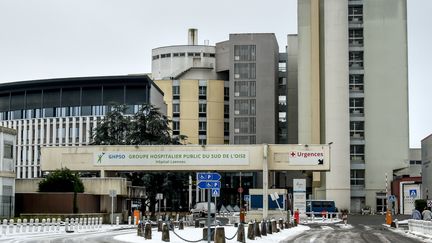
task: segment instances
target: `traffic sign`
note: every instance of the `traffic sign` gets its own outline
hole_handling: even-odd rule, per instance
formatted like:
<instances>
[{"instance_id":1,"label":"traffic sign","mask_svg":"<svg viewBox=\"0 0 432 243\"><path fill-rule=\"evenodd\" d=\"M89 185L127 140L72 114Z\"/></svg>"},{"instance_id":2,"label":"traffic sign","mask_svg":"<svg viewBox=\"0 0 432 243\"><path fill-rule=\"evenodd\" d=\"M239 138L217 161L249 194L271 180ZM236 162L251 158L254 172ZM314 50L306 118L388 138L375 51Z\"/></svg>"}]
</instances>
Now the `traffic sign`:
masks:
<instances>
[{"instance_id":1,"label":"traffic sign","mask_svg":"<svg viewBox=\"0 0 432 243\"><path fill-rule=\"evenodd\" d=\"M432 200L427 200L427 207L432 207Z\"/></svg>"},{"instance_id":2,"label":"traffic sign","mask_svg":"<svg viewBox=\"0 0 432 243\"><path fill-rule=\"evenodd\" d=\"M200 181L217 181L221 179L221 175L218 173L197 173L197 180Z\"/></svg>"},{"instance_id":3,"label":"traffic sign","mask_svg":"<svg viewBox=\"0 0 432 243\"><path fill-rule=\"evenodd\" d=\"M417 190L415 189L411 189L410 191L409 189L409 194L411 198L416 198L417 196Z\"/></svg>"},{"instance_id":4,"label":"traffic sign","mask_svg":"<svg viewBox=\"0 0 432 243\"><path fill-rule=\"evenodd\" d=\"M212 197L219 197L220 195L220 188L213 188L212 187L211 192Z\"/></svg>"},{"instance_id":5,"label":"traffic sign","mask_svg":"<svg viewBox=\"0 0 432 243\"><path fill-rule=\"evenodd\" d=\"M396 200L396 196L394 195L389 195L388 197L388 201L391 202L395 202Z\"/></svg>"},{"instance_id":6,"label":"traffic sign","mask_svg":"<svg viewBox=\"0 0 432 243\"><path fill-rule=\"evenodd\" d=\"M249 201L250 199L250 195L244 195L244 201Z\"/></svg>"},{"instance_id":7,"label":"traffic sign","mask_svg":"<svg viewBox=\"0 0 432 243\"><path fill-rule=\"evenodd\" d=\"M221 186L221 185L220 181L201 181L198 183L198 187L201 189L205 189L220 188Z\"/></svg>"}]
</instances>

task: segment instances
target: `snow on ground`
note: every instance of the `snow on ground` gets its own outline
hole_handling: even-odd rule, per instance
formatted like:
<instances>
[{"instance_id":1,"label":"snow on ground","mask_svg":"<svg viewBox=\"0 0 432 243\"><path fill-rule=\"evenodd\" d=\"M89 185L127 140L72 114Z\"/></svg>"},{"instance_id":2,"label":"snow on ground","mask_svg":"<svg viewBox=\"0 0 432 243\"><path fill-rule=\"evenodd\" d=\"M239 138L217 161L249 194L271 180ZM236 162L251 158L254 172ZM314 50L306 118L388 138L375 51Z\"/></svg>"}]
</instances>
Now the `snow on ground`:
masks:
<instances>
[{"instance_id":1,"label":"snow on ground","mask_svg":"<svg viewBox=\"0 0 432 243\"><path fill-rule=\"evenodd\" d=\"M415 233L411 232L406 229L402 228L393 228L386 224L382 224L390 230L401 235L403 235L409 238L416 239L420 241L428 243L432 243L432 236L428 235L424 235L419 233ZM404 223L408 224L408 220L404 220L405 222ZM399 223L403 222L404 221L399 221Z\"/></svg>"},{"instance_id":2,"label":"snow on ground","mask_svg":"<svg viewBox=\"0 0 432 243\"><path fill-rule=\"evenodd\" d=\"M307 226L300 225L289 229L285 229L278 233L269 234L260 238L256 238L255 242L266 243L272 243L279 242L289 237L295 236L300 234L305 231L311 229ZM176 233L183 238L190 241L196 241L202 239L203 233L203 228L199 228L185 227L185 230L175 230ZM137 236L137 232L132 234L127 234L115 236L114 239L120 241L133 243L138 242L143 243L145 238ZM162 242L160 237L162 236L161 232L157 232L157 229L152 229L152 240L145 240L146 243L158 243ZM225 226L225 237L230 238L234 236L238 228L231 226ZM170 242L175 243L183 243L185 242L178 237L172 232L170 232ZM237 242L237 236L230 240L226 240L227 243L232 243ZM245 234L247 238L247 224L245 227Z\"/></svg>"}]
</instances>

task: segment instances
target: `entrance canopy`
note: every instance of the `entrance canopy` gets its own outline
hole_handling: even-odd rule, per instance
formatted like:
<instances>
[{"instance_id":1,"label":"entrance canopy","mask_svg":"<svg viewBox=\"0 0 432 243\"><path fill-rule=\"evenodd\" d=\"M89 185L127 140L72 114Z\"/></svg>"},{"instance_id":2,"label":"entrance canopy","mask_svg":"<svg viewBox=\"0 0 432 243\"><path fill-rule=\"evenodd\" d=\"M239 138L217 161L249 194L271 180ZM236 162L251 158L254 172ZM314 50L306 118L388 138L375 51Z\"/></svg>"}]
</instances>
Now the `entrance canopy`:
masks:
<instances>
[{"instance_id":1,"label":"entrance canopy","mask_svg":"<svg viewBox=\"0 0 432 243\"><path fill-rule=\"evenodd\" d=\"M330 150L329 145L283 145L264 144L260 145L208 145L204 146L194 145L143 146L93 146L71 147L42 147L41 152L41 170L46 171L52 171L64 167L74 171L192 171L253 171L268 170L275 171L298 170L325 171L330 170Z\"/></svg>"}]
</instances>

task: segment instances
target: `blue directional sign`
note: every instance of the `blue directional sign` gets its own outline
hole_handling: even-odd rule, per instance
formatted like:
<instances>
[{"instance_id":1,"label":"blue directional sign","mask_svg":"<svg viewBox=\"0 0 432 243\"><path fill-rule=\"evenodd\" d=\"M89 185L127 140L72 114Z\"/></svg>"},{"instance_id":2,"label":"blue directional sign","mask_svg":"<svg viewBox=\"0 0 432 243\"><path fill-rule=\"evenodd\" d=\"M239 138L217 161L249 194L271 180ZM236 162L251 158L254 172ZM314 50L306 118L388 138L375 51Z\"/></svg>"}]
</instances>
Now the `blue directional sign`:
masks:
<instances>
[{"instance_id":1,"label":"blue directional sign","mask_svg":"<svg viewBox=\"0 0 432 243\"><path fill-rule=\"evenodd\" d=\"M213 188L212 187L211 192L212 197L219 197L220 195L220 188Z\"/></svg>"},{"instance_id":2,"label":"blue directional sign","mask_svg":"<svg viewBox=\"0 0 432 243\"><path fill-rule=\"evenodd\" d=\"M217 181L221 179L221 175L218 173L197 173L197 181Z\"/></svg>"},{"instance_id":3,"label":"blue directional sign","mask_svg":"<svg viewBox=\"0 0 432 243\"><path fill-rule=\"evenodd\" d=\"M221 185L220 181L201 181L198 183L198 187L201 189L207 189L220 188L221 186Z\"/></svg>"}]
</instances>

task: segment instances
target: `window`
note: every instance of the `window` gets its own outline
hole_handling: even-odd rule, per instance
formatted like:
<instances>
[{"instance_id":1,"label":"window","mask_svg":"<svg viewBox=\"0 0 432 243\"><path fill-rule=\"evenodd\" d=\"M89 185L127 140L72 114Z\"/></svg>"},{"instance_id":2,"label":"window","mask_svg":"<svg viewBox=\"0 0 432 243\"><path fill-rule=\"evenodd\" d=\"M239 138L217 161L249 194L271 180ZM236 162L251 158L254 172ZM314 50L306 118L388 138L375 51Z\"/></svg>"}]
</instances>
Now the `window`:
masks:
<instances>
[{"instance_id":1,"label":"window","mask_svg":"<svg viewBox=\"0 0 432 243\"><path fill-rule=\"evenodd\" d=\"M237 79L255 79L256 77L256 64L254 63L235 63L234 66L234 78Z\"/></svg>"},{"instance_id":2,"label":"window","mask_svg":"<svg viewBox=\"0 0 432 243\"><path fill-rule=\"evenodd\" d=\"M206 96L207 88L206 86L199 86L199 96Z\"/></svg>"},{"instance_id":3,"label":"window","mask_svg":"<svg viewBox=\"0 0 432 243\"><path fill-rule=\"evenodd\" d=\"M4 153L3 157L7 159L13 159L13 145L11 144L5 143L4 146Z\"/></svg>"},{"instance_id":4,"label":"window","mask_svg":"<svg viewBox=\"0 0 432 243\"><path fill-rule=\"evenodd\" d=\"M173 126L172 130L173 128L173 131L177 131L180 130L180 122L178 121L174 121L172 122Z\"/></svg>"},{"instance_id":5,"label":"window","mask_svg":"<svg viewBox=\"0 0 432 243\"><path fill-rule=\"evenodd\" d=\"M234 144L255 144L256 142L256 137L254 136L234 136Z\"/></svg>"},{"instance_id":6,"label":"window","mask_svg":"<svg viewBox=\"0 0 432 243\"><path fill-rule=\"evenodd\" d=\"M199 139L199 145L206 145L207 144L206 139Z\"/></svg>"},{"instance_id":7,"label":"window","mask_svg":"<svg viewBox=\"0 0 432 243\"><path fill-rule=\"evenodd\" d=\"M256 82L254 81L235 81L234 94L234 96L239 97L255 97L256 95Z\"/></svg>"},{"instance_id":8,"label":"window","mask_svg":"<svg viewBox=\"0 0 432 243\"><path fill-rule=\"evenodd\" d=\"M201 55L201 53L197 52L189 52L188 55L190 57L200 57Z\"/></svg>"},{"instance_id":9,"label":"window","mask_svg":"<svg viewBox=\"0 0 432 243\"><path fill-rule=\"evenodd\" d=\"M364 99L362 98L350 98L350 102L349 107L351 116L352 115L363 114L364 112Z\"/></svg>"},{"instance_id":10,"label":"window","mask_svg":"<svg viewBox=\"0 0 432 243\"><path fill-rule=\"evenodd\" d=\"M355 185L360 186L364 185L365 177L365 171L363 170L351 170L351 185Z\"/></svg>"},{"instance_id":11,"label":"window","mask_svg":"<svg viewBox=\"0 0 432 243\"><path fill-rule=\"evenodd\" d=\"M207 123L204 121L199 121L199 131L204 131L208 130L206 129L207 127Z\"/></svg>"},{"instance_id":12,"label":"window","mask_svg":"<svg viewBox=\"0 0 432 243\"><path fill-rule=\"evenodd\" d=\"M255 118L249 118L245 117L243 118L235 118L234 121L234 132L237 133L255 133L255 129L256 125L255 122Z\"/></svg>"},{"instance_id":13,"label":"window","mask_svg":"<svg viewBox=\"0 0 432 243\"><path fill-rule=\"evenodd\" d=\"M169 54L161 54L161 58L167 58L171 57L171 53L167 53Z\"/></svg>"},{"instance_id":14,"label":"window","mask_svg":"<svg viewBox=\"0 0 432 243\"><path fill-rule=\"evenodd\" d=\"M363 52L361 51L350 51L349 54L349 67L352 68L363 68Z\"/></svg>"},{"instance_id":15,"label":"window","mask_svg":"<svg viewBox=\"0 0 432 243\"><path fill-rule=\"evenodd\" d=\"M213 53L203 53L203 56L206 57L215 57L215 54Z\"/></svg>"},{"instance_id":16,"label":"window","mask_svg":"<svg viewBox=\"0 0 432 243\"><path fill-rule=\"evenodd\" d=\"M349 29L349 44L352 46L362 46L363 44L363 29Z\"/></svg>"},{"instance_id":17,"label":"window","mask_svg":"<svg viewBox=\"0 0 432 243\"><path fill-rule=\"evenodd\" d=\"M361 5L351 5L353 6L349 6L348 11L348 20L351 22L357 22L361 23L363 20L363 6Z\"/></svg>"},{"instance_id":18,"label":"window","mask_svg":"<svg viewBox=\"0 0 432 243\"><path fill-rule=\"evenodd\" d=\"M235 100L234 102L234 106L235 114L238 115L255 115L255 100Z\"/></svg>"},{"instance_id":19,"label":"window","mask_svg":"<svg viewBox=\"0 0 432 243\"><path fill-rule=\"evenodd\" d=\"M173 113L179 113L180 111L180 104L173 104Z\"/></svg>"},{"instance_id":20,"label":"window","mask_svg":"<svg viewBox=\"0 0 432 243\"><path fill-rule=\"evenodd\" d=\"M152 60L156 60L159 59L159 55L156 55L152 57Z\"/></svg>"},{"instance_id":21,"label":"window","mask_svg":"<svg viewBox=\"0 0 432 243\"><path fill-rule=\"evenodd\" d=\"M229 87L224 87L224 99L225 101L229 100Z\"/></svg>"},{"instance_id":22,"label":"window","mask_svg":"<svg viewBox=\"0 0 432 243\"><path fill-rule=\"evenodd\" d=\"M199 113L206 113L206 104L199 104Z\"/></svg>"},{"instance_id":23,"label":"window","mask_svg":"<svg viewBox=\"0 0 432 243\"><path fill-rule=\"evenodd\" d=\"M237 61L255 61L256 59L256 46L254 45L235 45L234 48L234 60Z\"/></svg>"},{"instance_id":24,"label":"window","mask_svg":"<svg viewBox=\"0 0 432 243\"><path fill-rule=\"evenodd\" d=\"M363 91L364 89L364 78L363 74L350 74L349 77L349 85L350 91Z\"/></svg>"},{"instance_id":25,"label":"window","mask_svg":"<svg viewBox=\"0 0 432 243\"><path fill-rule=\"evenodd\" d=\"M360 138L364 138L364 121L351 121L350 124L350 134L351 138L355 138L359 139Z\"/></svg>"},{"instance_id":26,"label":"window","mask_svg":"<svg viewBox=\"0 0 432 243\"><path fill-rule=\"evenodd\" d=\"M172 86L173 99L179 99L180 93L180 86Z\"/></svg>"},{"instance_id":27,"label":"window","mask_svg":"<svg viewBox=\"0 0 432 243\"><path fill-rule=\"evenodd\" d=\"M363 145L351 145L350 148L350 157L351 161L364 161L365 146Z\"/></svg>"},{"instance_id":28,"label":"window","mask_svg":"<svg viewBox=\"0 0 432 243\"><path fill-rule=\"evenodd\" d=\"M184 51L183 53L173 53L173 57L184 57L185 55Z\"/></svg>"}]
</instances>

